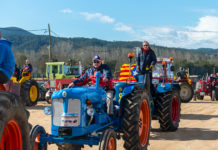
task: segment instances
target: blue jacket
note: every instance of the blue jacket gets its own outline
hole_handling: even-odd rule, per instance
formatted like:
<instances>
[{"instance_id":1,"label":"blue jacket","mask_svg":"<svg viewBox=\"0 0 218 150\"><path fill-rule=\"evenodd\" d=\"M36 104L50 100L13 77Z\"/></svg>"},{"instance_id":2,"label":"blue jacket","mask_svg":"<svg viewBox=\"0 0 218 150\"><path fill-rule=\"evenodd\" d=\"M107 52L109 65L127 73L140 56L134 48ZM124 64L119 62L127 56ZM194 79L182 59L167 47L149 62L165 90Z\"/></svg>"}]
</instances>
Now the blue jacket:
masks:
<instances>
[{"instance_id":1,"label":"blue jacket","mask_svg":"<svg viewBox=\"0 0 218 150\"><path fill-rule=\"evenodd\" d=\"M14 54L13 53L11 49L11 47L12 43L10 41L4 40L0 40L0 71L1 71L10 79L12 76L14 72L15 62Z\"/></svg>"},{"instance_id":2,"label":"blue jacket","mask_svg":"<svg viewBox=\"0 0 218 150\"><path fill-rule=\"evenodd\" d=\"M137 56L137 66L139 66L139 72L143 74L147 73L150 71L146 71L146 67L148 67L149 69L150 65L155 65L157 60L156 57L156 56L153 50L150 48L147 53L143 52L143 50L140 51Z\"/></svg>"}]
</instances>

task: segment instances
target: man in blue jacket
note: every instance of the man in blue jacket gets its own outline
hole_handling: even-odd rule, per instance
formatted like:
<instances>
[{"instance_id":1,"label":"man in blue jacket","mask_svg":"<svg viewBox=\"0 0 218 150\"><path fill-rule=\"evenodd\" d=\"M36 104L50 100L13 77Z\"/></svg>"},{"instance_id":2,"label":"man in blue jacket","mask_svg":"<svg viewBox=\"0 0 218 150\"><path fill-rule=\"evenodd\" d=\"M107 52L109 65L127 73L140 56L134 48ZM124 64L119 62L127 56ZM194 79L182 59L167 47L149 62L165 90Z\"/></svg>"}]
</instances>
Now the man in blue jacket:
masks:
<instances>
[{"instance_id":1,"label":"man in blue jacket","mask_svg":"<svg viewBox=\"0 0 218 150\"><path fill-rule=\"evenodd\" d=\"M0 35L0 84L3 84L7 82L12 76L14 72L15 63L15 59L12 51L11 48L12 43L9 41L2 38L1 37L1 32Z\"/></svg>"},{"instance_id":2,"label":"man in blue jacket","mask_svg":"<svg viewBox=\"0 0 218 150\"><path fill-rule=\"evenodd\" d=\"M137 58L137 71L139 71L139 73L145 75L144 79L145 87L148 90L150 90L150 85L151 87L151 94L153 94L154 90L153 92L152 79L152 69L156 63L157 59L156 60L156 56L154 52L150 47L149 43L146 41L144 41L142 45L141 51L138 53Z\"/></svg>"}]
</instances>

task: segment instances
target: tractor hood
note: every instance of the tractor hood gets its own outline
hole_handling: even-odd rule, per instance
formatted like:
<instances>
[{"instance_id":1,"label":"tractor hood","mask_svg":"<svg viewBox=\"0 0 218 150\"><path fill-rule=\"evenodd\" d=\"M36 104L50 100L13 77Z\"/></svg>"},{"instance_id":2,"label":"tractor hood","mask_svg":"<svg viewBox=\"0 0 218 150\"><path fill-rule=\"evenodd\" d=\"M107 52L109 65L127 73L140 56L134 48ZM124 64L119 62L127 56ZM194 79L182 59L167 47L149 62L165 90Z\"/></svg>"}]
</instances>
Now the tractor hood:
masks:
<instances>
[{"instance_id":1,"label":"tractor hood","mask_svg":"<svg viewBox=\"0 0 218 150\"><path fill-rule=\"evenodd\" d=\"M82 99L86 100L87 99L91 100L92 104L93 103L99 102L99 100L106 99L106 94L105 90L101 87L96 88L96 86L87 86L85 87L77 87L65 89L58 91L54 92L52 95L51 99L53 100L54 99L61 98L65 99L64 98L70 99L68 98L77 99ZM99 96L100 95L102 96Z\"/></svg>"}]
</instances>

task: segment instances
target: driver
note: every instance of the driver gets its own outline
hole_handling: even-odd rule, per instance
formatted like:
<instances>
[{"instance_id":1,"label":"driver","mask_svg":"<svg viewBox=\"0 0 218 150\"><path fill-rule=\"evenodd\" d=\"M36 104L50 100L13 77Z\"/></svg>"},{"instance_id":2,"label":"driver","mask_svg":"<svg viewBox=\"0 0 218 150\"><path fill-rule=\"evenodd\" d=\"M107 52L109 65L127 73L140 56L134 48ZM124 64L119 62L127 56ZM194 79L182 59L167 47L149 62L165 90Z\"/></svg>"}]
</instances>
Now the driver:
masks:
<instances>
[{"instance_id":1,"label":"driver","mask_svg":"<svg viewBox=\"0 0 218 150\"><path fill-rule=\"evenodd\" d=\"M94 76L96 72L100 72L102 75L102 80L100 80L100 86L105 87L106 87L107 97L107 113L112 116L113 114L113 97L114 91L112 90L113 88L112 81L111 83L112 76L110 68L106 64L102 64L102 60L100 56L96 55L97 56L94 56L92 60L93 64L93 66L86 70L84 74L82 76L75 80L70 83L68 87L71 88L75 86L73 85L79 85L83 84L83 85L88 83L89 81L91 84L95 84L96 82L95 76Z\"/></svg>"}]
</instances>

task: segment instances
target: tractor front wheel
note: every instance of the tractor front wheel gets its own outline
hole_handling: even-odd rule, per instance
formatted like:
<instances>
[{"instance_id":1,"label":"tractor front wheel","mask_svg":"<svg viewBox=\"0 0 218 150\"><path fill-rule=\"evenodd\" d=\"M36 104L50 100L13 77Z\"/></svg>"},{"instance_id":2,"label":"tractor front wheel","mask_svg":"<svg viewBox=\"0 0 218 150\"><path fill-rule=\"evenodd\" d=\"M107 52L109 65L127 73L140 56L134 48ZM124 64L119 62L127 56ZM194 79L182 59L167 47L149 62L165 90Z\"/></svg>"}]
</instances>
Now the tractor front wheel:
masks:
<instances>
[{"instance_id":1,"label":"tractor front wheel","mask_svg":"<svg viewBox=\"0 0 218 150\"><path fill-rule=\"evenodd\" d=\"M27 150L31 149L29 137L29 133L30 129L29 130L30 125L28 123L29 111L25 110L22 102L20 98L13 94L6 92L0 91L0 149L3 150Z\"/></svg>"},{"instance_id":2,"label":"tractor front wheel","mask_svg":"<svg viewBox=\"0 0 218 150\"><path fill-rule=\"evenodd\" d=\"M42 126L36 125L35 125L30 132L30 141L31 139L32 149L35 150L47 150L47 143L44 143L43 147L42 144L40 142L40 137L42 133L44 134L46 133L44 128Z\"/></svg>"},{"instance_id":3,"label":"tractor front wheel","mask_svg":"<svg viewBox=\"0 0 218 150\"><path fill-rule=\"evenodd\" d=\"M105 130L101 139L100 146L99 150L116 150L116 133L115 131L111 129L107 129L106 132Z\"/></svg>"},{"instance_id":4,"label":"tractor front wheel","mask_svg":"<svg viewBox=\"0 0 218 150\"><path fill-rule=\"evenodd\" d=\"M26 81L21 85L21 98L24 99L26 105L28 106L32 106L36 105L39 98L39 88L37 82L34 80L31 79Z\"/></svg>"},{"instance_id":5,"label":"tractor front wheel","mask_svg":"<svg viewBox=\"0 0 218 150\"><path fill-rule=\"evenodd\" d=\"M124 136L123 134L124 144L124 148L128 150L147 150L147 147L149 143L150 130L151 124L150 104L149 101L148 94L144 91L138 87L135 87L135 88L132 93L128 95L124 100L123 109L122 107L123 113L123 128Z\"/></svg>"}]
</instances>

